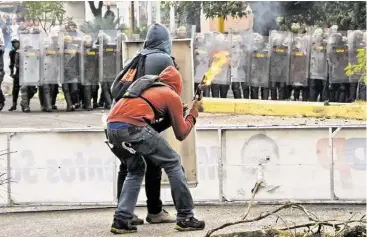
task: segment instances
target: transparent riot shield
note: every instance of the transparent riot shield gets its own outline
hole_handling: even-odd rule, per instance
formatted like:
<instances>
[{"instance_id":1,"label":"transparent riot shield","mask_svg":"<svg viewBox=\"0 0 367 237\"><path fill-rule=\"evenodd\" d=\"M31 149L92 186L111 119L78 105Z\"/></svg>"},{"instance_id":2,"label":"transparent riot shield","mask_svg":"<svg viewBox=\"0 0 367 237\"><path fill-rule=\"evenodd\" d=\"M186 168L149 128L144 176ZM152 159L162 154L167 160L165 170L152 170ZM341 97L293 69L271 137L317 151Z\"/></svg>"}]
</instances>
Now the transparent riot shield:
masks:
<instances>
[{"instance_id":1,"label":"transparent riot shield","mask_svg":"<svg viewBox=\"0 0 367 237\"><path fill-rule=\"evenodd\" d=\"M366 39L364 39L364 35L366 35L366 31L356 30L350 30L347 32L348 36L348 60L349 64L354 65L358 64L358 55L366 51ZM362 73L357 73L350 76L349 79L351 83L356 83L361 79Z\"/></svg>"},{"instance_id":2,"label":"transparent riot shield","mask_svg":"<svg viewBox=\"0 0 367 237\"><path fill-rule=\"evenodd\" d=\"M112 83L117 75L121 69L121 48L122 44L121 39L121 35L120 31L114 30L101 30L98 37L99 47L99 78L101 83Z\"/></svg>"},{"instance_id":3,"label":"transparent riot shield","mask_svg":"<svg viewBox=\"0 0 367 237\"><path fill-rule=\"evenodd\" d=\"M309 35L305 34L293 34L292 40L291 57L290 73L289 80L288 84L294 86L302 86L304 87L308 85L309 65L310 48L309 43L310 42Z\"/></svg>"},{"instance_id":4,"label":"transparent riot shield","mask_svg":"<svg viewBox=\"0 0 367 237\"><path fill-rule=\"evenodd\" d=\"M336 32L330 32L329 34L327 46L328 74L329 72L329 83L348 83L350 78L346 75L345 70L348 64L348 50L347 33L342 31Z\"/></svg>"},{"instance_id":5,"label":"transparent riot shield","mask_svg":"<svg viewBox=\"0 0 367 237\"><path fill-rule=\"evenodd\" d=\"M82 42L80 46L81 47L80 54L80 70L80 80L82 85L87 86L97 86L99 83L99 49L94 40L93 33L83 33L82 35L81 33Z\"/></svg>"},{"instance_id":6,"label":"transparent riot shield","mask_svg":"<svg viewBox=\"0 0 367 237\"><path fill-rule=\"evenodd\" d=\"M63 53L61 59L61 64L62 68L61 73L61 84L78 83L80 83L80 71L81 73L80 66L80 59L81 43L81 39L77 36L73 36L66 34L60 33L63 40L63 48L64 46Z\"/></svg>"},{"instance_id":7,"label":"transparent riot shield","mask_svg":"<svg viewBox=\"0 0 367 237\"><path fill-rule=\"evenodd\" d=\"M43 39L41 65L41 85L50 84L57 84L61 83L61 77L62 73L61 72L62 68L61 65L61 58L63 54L63 48L64 50L63 43L64 43L61 35L55 35L57 34L48 36L44 35Z\"/></svg>"},{"instance_id":8,"label":"transparent riot shield","mask_svg":"<svg viewBox=\"0 0 367 237\"><path fill-rule=\"evenodd\" d=\"M19 66L20 80L20 86L36 86L40 85L40 78L41 50L42 34L19 34L20 48L20 62Z\"/></svg>"},{"instance_id":9,"label":"transparent riot shield","mask_svg":"<svg viewBox=\"0 0 367 237\"><path fill-rule=\"evenodd\" d=\"M274 30L270 32L270 62L269 70L270 78L269 78L271 82L280 82L284 83L288 82L289 78L289 73L291 41L291 33L283 31L276 31Z\"/></svg>"},{"instance_id":10,"label":"transparent riot shield","mask_svg":"<svg viewBox=\"0 0 367 237\"><path fill-rule=\"evenodd\" d=\"M194 82L196 83L200 83L205 73L208 71L210 58L211 42L211 38L206 34L201 33L197 33L196 35L195 33L194 46Z\"/></svg>"},{"instance_id":11,"label":"transparent riot shield","mask_svg":"<svg viewBox=\"0 0 367 237\"><path fill-rule=\"evenodd\" d=\"M269 37L263 36L256 33L253 37L253 41L251 45L250 64L248 76L250 82L250 86L257 87L262 87L269 88Z\"/></svg>"},{"instance_id":12,"label":"transparent riot shield","mask_svg":"<svg viewBox=\"0 0 367 237\"><path fill-rule=\"evenodd\" d=\"M218 60L222 60L224 54L225 55L229 55L230 53L230 38L228 34L224 34L215 32L211 34L212 41L211 48L210 62L209 66L214 65L212 64L218 61ZM212 84L220 84L229 85L230 83L230 60L226 60L228 61L222 65L220 69L220 72L216 75L212 81Z\"/></svg>"},{"instance_id":13,"label":"transparent riot shield","mask_svg":"<svg viewBox=\"0 0 367 237\"><path fill-rule=\"evenodd\" d=\"M248 82L247 77L249 62L249 48L250 48L248 40L249 35L246 37L245 33L239 32L231 32L230 35L230 68L231 82Z\"/></svg>"},{"instance_id":14,"label":"transparent riot shield","mask_svg":"<svg viewBox=\"0 0 367 237\"><path fill-rule=\"evenodd\" d=\"M310 44L310 60L309 75L310 79L314 79L325 80L327 79L327 58L326 56L327 42L324 31L320 28L313 28L310 32L311 43Z\"/></svg>"}]
</instances>

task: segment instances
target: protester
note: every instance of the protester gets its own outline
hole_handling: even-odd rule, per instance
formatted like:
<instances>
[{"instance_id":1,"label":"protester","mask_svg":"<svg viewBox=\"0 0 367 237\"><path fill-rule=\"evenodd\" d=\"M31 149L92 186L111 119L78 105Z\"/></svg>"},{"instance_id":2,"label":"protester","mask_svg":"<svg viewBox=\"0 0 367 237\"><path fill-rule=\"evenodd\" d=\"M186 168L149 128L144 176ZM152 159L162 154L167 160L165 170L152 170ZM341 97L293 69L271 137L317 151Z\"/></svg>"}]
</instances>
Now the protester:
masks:
<instances>
[{"instance_id":1,"label":"protester","mask_svg":"<svg viewBox=\"0 0 367 237\"><path fill-rule=\"evenodd\" d=\"M137 232L137 227L131 222L146 168L146 160L154 163L159 167L164 169L169 179L172 195L177 212L177 220L175 229L180 231L201 230L205 228L205 222L197 220L194 216L193 209L194 209L193 200L185 178L184 172L181 166L180 156L156 130L163 130L168 127L172 126L175 135L178 140L183 141L188 135L195 124L198 116L198 109L201 105L201 101L195 100L189 113L184 119L183 112L183 104L180 97L182 90L182 79L180 73L172 66L168 66L159 76L159 80L165 86L157 86L149 88L142 92L140 96L136 98L124 98L118 101L109 114L108 119L107 132L109 140L118 151L119 158L126 161L128 172L121 194L110 231L117 234ZM160 128L155 130L150 125L154 121L161 119Z\"/></svg>"}]
</instances>

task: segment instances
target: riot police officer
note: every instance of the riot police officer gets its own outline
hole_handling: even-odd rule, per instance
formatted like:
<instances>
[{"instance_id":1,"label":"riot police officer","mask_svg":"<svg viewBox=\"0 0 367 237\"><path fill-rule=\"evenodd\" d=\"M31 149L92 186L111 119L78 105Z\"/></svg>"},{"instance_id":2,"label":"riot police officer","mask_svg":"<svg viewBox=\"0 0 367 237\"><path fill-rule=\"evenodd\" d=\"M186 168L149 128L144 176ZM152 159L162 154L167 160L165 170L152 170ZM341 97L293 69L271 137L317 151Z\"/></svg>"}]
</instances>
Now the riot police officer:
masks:
<instances>
[{"instance_id":1,"label":"riot police officer","mask_svg":"<svg viewBox=\"0 0 367 237\"><path fill-rule=\"evenodd\" d=\"M63 66L64 71L62 81L62 88L66 102L67 106L66 111L70 112L71 111L75 111L75 104L73 103L79 102L78 80L79 78L79 46L73 42L72 37L68 35L64 37L64 43Z\"/></svg>"},{"instance_id":2,"label":"riot police officer","mask_svg":"<svg viewBox=\"0 0 367 237\"><path fill-rule=\"evenodd\" d=\"M1 85L5 74L4 69L4 58L3 58L5 50L4 43L4 39L1 31L0 33L0 111L2 110L5 104L5 98L1 88Z\"/></svg>"},{"instance_id":3,"label":"riot police officer","mask_svg":"<svg viewBox=\"0 0 367 237\"><path fill-rule=\"evenodd\" d=\"M17 102L19 95L20 88L19 77L19 56L20 58L19 51L20 43L17 35L14 35L11 40L11 45L12 43L13 48L9 53L10 62L9 66L10 70L10 75L13 79L12 96L12 105L9 109L9 111L12 111L16 110L17 106Z\"/></svg>"}]
</instances>

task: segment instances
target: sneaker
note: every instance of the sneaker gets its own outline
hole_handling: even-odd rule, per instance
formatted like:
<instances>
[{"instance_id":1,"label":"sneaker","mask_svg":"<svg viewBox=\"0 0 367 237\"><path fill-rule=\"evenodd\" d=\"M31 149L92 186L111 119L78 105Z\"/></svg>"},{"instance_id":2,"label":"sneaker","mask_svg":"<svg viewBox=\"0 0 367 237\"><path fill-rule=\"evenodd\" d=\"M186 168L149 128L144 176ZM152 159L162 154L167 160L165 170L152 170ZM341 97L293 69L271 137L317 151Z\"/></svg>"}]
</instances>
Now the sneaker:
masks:
<instances>
[{"instance_id":1,"label":"sneaker","mask_svg":"<svg viewBox=\"0 0 367 237\"><path fill-rule=\"evenodd\" d=\"M175 229L179 231L190 231L203 230L205 227L205 223L204 221L200 221L193 217L191 217L191 218L183 220L178 220L176 224Z\"/></svg>"},{"instance_id":2,"label":"sneaker","mask_svg":"<svg viewBox=\"0 0 367 237\"><path fill-rule=\"evenodd\" d=\"M114 233L115 234L122 234L133 233L137 232L137 227L131 224L127 221L125 221L114 219L113 224L112 224L110 232Z\"/></svg>"},{"instance_id":3,"label":"sneaker","mask_svg":"<svg viewBox=\"0 0 367 237\"><path fill-rule=\"evenodd\" d=\"M138 217L137 215L133 214L133 219L132 217L131 224L134 225L142 225L144 224L144 220L139 218Z\"/></svg>"},{"instance_id":4,"label":"sneaker","mask_svg":"<svg viewBox=\"0 0 367 237\"><path fill-rule=\"evenodd\" d=\"M163 209L160 214L148 214L146 218L146 221L151 224L169 223L174 223L176 222L176 218L170 215L167 211Z\"/></svg>"}]
</instances>

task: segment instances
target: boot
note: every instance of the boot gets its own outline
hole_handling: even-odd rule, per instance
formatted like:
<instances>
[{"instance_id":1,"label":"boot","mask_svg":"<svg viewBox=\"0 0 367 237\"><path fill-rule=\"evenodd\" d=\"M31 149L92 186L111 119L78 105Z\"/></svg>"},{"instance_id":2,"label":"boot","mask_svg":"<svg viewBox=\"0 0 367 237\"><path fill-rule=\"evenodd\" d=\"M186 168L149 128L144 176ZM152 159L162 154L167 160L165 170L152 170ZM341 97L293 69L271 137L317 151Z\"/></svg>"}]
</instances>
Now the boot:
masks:
<instances>
[{"instance_id":1,"label":"boot","mask_svg":"<svg viewBox=\"0 0 367 237\"><path fill-rule=\"evenodd\" d=\"M309 88L307 87L303 87L302 92L302 101L309 101Z\"/></svg>"},{"instance_id":2,"label":"boot","mask_svg":"<svg viewBox=\"0 0 367 237\"><path fill-rule=\"evenodd\" d=\"M242 97L241 98L241 93L240 82L232 82L232 88L234 99L241 99Z\"/></svg>"},{"instance_id":3,"label":"boot","mask_svg":"<svg viewBox=\"0 0 367 237\"><path fill-rule=\"evenodd\" d=\"M84 86L84 93L83 91L84 99L84 109L86 109L88 111L94 110L93 109L91 105L91 102L92 98L91 100L92 93L91 86Z\"/></svg>"},{"instance_id":4,"label":"boot","mask_svg":"<svg viewBox=\"0 0 367 237\"><path fill-rule=\"evenodd\" d=\"M257 87L251 87L251 99L259 99L259 94L258 91L259 93L259 88Z\"/></svg>"},{"instance_id":5,"label":"boot","mask_svg":"<svg viewBox=\"0 0 367 237\"><path fill-rule=\"evenodd\" d=\"M266 88L262 87L261 90L261 100L268 100L269 98L269 88Z\"/></svg>"},{"instance_id":6,"label":"boot","mask_svg":"<svg viewBox=\"0 0 367 237\"><path fill-rule=\"evenodd\" d=\"M243 92L243 98L245 99L249 99L250 97L250 87L245 83L241 83L242 88Z\"/></svg>"},{"instance_id":7,"label":"boot","mask_svg":"<svg viewBox=\"0 0 367 237\"><path fill-rule=\"evenodd\" d=\"M69 84L65 83L66 84L62 84L62 88L64 95L67 106L66 109L67 112L74 111L75 111L75 108L73 104L73 101L72 101L69 89Z\"/></svg>"},{"instance_id":8,"label":"boot","mask_svg":"<svg viewBox=\"0 0 367 237\"><path fill-rule=\"evenodd\" d=\"M220 98L227 98L227 94L230 87L230 85L221 85L219 86L220 88Z\"/></svg>"},{"instance_id":9,"label":"boot","mask_svg":"<svg viewBox=\"0 0 367 237\"><path fill-rule=\"evenodd\" d=\"M294 101L299 101L300 93L300 87L295 87L294 90Z\"/></svg>"},{"instance_id":10,"label":"boot","mask_svg":"<svg viewBox=\"0 0 367 237\"><path fill-rule=\"evenodd\" d=\"M59 87L56 83L56 85L53 85L52 88L52 94L51 92L52 96L51 101L52 108L53 110L57 110L58 109L56 105L57 96L59 92L58 89L59 91Z\"/></svg>"},{"instance_id":11,"label":"boot","mask_svg":"<svg viewBox=\"0 0 367 237\"><path fill-rule=\"evenodd\" d=\"M20 103L22 111L26 113L30 112L29 103L28 92L28 88L27 86L23 86L21 89L21 101Z\"/></svg>"},{"instance_id":12,"label":"boot","mask_svg":"<svg viewBox=\"0 0 367 237\"><path fill-rule=\"evenodd\" d=\"M65 95L65 99L67 104L66 111L68 112L75 111L75 108L73 104L71 99L71 95L68 93L66 94Z\"/></svg>"},{"instance_id":13,"label":"boot","mask_svg":"<svg viewBox=\"0 0 367 237\"><path fill-rule=\"evenodd\" d=\"M43 112L44 102L44 91L43 86L40 86L39 89L38 94L40 103L41 109Z\"/></svg>"},{"instance_id":14,"label":"boot","mask_svg":"<svg viewBox=\"0 0 367 237\"><path fill-rule=\"evenodd\" d=\"M44 85L43 88L43 102L42 111L45 112L52 112L51 97L50 85Z\"/></svg>"}]
</instances>

